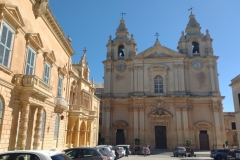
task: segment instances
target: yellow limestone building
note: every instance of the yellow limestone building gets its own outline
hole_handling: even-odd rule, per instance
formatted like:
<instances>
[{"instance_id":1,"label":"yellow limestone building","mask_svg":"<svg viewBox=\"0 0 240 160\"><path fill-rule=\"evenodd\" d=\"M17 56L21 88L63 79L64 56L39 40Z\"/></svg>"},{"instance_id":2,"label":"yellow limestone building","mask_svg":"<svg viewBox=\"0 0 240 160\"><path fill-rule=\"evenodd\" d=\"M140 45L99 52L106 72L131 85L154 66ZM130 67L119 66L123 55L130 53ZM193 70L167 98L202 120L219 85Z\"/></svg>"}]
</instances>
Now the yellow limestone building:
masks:
<instances>
[{"instance_id":1,"label":"yellow limestone building","mask_svg":"<svg viewBox=\"0 0 240 160\"><path fill-rule=\"evenodd\" d=\"M213 52L212 41L208 29L204 35L200 30L200 24L196 21L195 16L191 13L189 17L189 21L185 30L180 37L178 44L177 51L172 50L164 46L162 46L158 39L152 46L137 54L137 46L133 35L129 36L129 32L125 24L125 20L121 19L114 38L110 36L107 45L107 54L106 58L103 62L104 66L104 90L102 94L101 127L100 131L101 137L105 139L105 144L130 144L134 146L134 141L136 138L140 139L140 146L148 145L152 148L161 149L172 149L177 146L185 146L185 141L190 139L193 148L200 150L207 150L215 148L221 148L226 139L223 112L222 101L224 97L220 94L218 78L217 61L218 57Z\"/></svg>"},{"instance_id":2,"label":"yellow limestone building","mask_svg":"<svg viewBox=\"0 0 240 160\"><path fill-rule=\"evenodd\" d=\"M87 65L85 52L81 63L78 67L71 64L71 58L74 54L69 38L66 38L48 6L48 0L1 0L0 3L0 153L7 150L20 149L42 149L47 150L55 148L59 150L76 145L93 146L97 144L98 117L99 99L94 96L94 83L89 81L89 69ZM77 142L72 137L76 138Z\"/></svg>"}]
</instances>

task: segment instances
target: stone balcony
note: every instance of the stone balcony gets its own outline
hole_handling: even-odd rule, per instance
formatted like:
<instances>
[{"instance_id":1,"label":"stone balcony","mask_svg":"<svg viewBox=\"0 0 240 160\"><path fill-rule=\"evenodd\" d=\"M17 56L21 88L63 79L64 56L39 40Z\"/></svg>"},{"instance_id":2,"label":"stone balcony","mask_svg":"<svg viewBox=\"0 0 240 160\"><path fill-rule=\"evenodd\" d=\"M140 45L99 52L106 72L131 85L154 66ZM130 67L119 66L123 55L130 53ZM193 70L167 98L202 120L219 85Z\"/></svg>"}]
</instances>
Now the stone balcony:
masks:
<instances>
[{"instance_id":1,"label":"stone balcony","mask_svg":"<svg viewBox=\"0 0 240 160\"><path fill-rule=\"evenodd\" d=\"M69 115L72 116L88 116L90 118L96 118L97 116L97 112L95 111L90 110L86 108L82 105L76 105L73 104L69 105Z\"/></svg>"},{"instance_id":2,"label":"stone balcony","mask_svg":"<svg viewBox=\"0 0 240 160\"><path fill-rule=\"evenodd\" d=\"M56 104L55 108L55 112L60 113L64 111L64 110L68 110L68 108L69 110L68 101L61 97L56 97L55 100L55 106Z\"/></svg>"},{"instance_id":3,"label":"stone balcony","mask_svg":"<svg viewBox=\"0 0 240 160\"><path fill-rule=\"evenodd\" d=\"M23 91L27 91L32 93L30 94L33 94L44 99L52 97L52 86L46 83L38 77L35 75L31 75L15 74L13 78L13 84L15 84L17 89L19 89Z\"/></svg>"}]
</instances>

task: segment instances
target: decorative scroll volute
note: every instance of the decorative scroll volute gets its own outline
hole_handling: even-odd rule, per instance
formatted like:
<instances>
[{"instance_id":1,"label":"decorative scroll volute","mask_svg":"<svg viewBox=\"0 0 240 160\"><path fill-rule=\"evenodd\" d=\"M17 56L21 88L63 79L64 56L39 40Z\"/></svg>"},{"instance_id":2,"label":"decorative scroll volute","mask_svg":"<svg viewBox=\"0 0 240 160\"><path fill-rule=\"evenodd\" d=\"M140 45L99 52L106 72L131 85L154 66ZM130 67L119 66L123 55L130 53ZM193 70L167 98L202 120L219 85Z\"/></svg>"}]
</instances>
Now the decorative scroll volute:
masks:
<instances>
[{"instance_id":1,"label":"decorative scroll volute","mask_svg":"<svg viewBox=\"0 0 240 160\"><path fill-rule=\"evenodd\" d=\"M49 4L48 0L36 0L36 2L33 7L35 18L41 17L45 12L46 14L46 12L48 8L48 2Z\"/></svg>"}]
</instances>

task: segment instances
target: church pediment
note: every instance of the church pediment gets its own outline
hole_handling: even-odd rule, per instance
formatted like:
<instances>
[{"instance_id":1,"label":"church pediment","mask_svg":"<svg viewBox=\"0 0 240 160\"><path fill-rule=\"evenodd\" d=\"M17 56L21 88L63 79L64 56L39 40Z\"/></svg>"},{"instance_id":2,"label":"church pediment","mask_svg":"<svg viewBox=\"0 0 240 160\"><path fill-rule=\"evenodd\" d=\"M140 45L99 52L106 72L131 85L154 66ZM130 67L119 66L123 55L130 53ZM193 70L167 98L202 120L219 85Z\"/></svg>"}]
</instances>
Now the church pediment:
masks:
<instances>
[{"instance_id":1,"label":"church pediment","mask_svg":"<svg viewBox=\"0 0 240 160\"><path fill-rule=\"evenodd\" d=\"M113 125L116 126L128 126L129 125L126 121L122 120L118 120L114 122Z\"/></svg>"},{"instance_id":2,"label":"church pediment","mask_svg":"<svg viewBox=\"0 0 240 160\"><path fill-rule=\"evenodd\" d=\"M28 33L27 32L26 37L27 44L31 44L34 48L39 49L43 48L43 46L41 38L39 33Z\"/></svg>"},{"instance_id":3,"label":"church pediment","mask_svg":"<svg viewBox=\"0 0 240 160\"><path fill-rule=\"evenodd\" d=\"M167 110L160 106L157 106L155 110L151 111L148 115L150 117L162 117L160 118L172 117L173 115Z\"/></svg>"},{"instance_id":4,"label":"church pediment","mask_svg":"<svg viewBox=\"0 0 240 160\"><path fill-rule=\"evenodd\" d=\"M183 57L185 56L177 52L163 46L159 45L154 45L156 46L151 47L148 49L140 53L136 56L135 55L134 59L151 58L174 58Z\"/></svg>"}]
</instances>

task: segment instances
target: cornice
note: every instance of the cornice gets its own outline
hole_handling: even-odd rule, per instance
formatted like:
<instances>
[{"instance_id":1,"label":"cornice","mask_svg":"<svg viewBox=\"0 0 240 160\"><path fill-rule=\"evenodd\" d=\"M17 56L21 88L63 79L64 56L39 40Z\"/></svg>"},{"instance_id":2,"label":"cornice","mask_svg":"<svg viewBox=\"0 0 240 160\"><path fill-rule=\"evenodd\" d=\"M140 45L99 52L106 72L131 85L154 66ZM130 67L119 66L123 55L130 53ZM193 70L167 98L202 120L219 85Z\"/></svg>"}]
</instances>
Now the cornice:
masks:
<instances>
[{"instance_id":1,"label":"cornice","mask_svg":"<svg viewBox=\"0 0 240 160\"><path fill-rule=\"evenodd\" d=\"M53 33L56 38L59 42L63 48L70 57L74 55L74 51L70 43L65 36L63 31L57 21L49 7L49 9L46 12L42 17L45 22L50 29Z\"/></svg>"},{"instance_id":2,"label":"cornice","mask_svg":"<svg viewBox=\"0 0 240 160\"><path fill-rule=\"evenodd\" d=\"M231 84L228 86L232 86L239 83L240 81L240 74L231 80Z\"/></svg>"},{"instance_id":3,"label":"cornice","mask_svg":"<svg viewBox=\"0 0 240 160\"><path fill-rule=\"evenodd\" d=\"M0 78L0 85L1 85L10 89L13 89L15 85L12 84Z\"/></svg>"}]
</instances>

